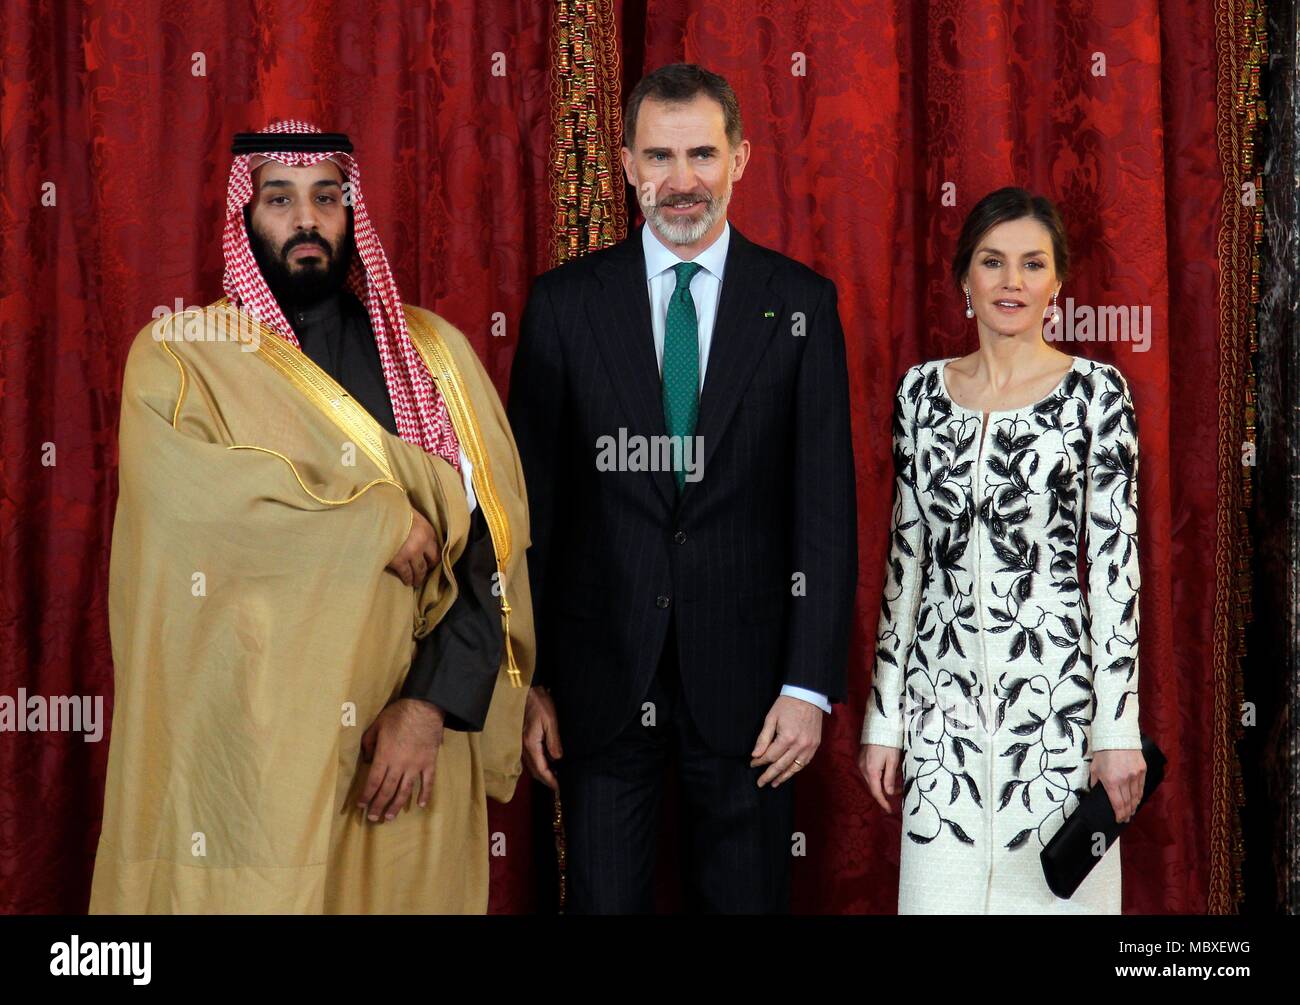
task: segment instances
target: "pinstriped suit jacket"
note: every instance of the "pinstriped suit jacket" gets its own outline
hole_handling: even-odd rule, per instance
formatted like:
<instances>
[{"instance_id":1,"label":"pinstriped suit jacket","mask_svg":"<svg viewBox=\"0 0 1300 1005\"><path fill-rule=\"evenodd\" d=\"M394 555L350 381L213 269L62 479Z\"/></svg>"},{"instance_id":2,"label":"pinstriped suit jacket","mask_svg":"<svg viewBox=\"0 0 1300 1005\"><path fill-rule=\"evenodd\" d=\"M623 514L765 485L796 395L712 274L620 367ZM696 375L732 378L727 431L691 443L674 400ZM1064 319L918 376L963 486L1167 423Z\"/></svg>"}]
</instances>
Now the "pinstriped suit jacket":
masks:
<instances>
[{"instance_id":1,"label":"pinstriped suit jacket","mask_svg":"<svg viewBox=\"0 0 1300 1005\"><path fill-rule=\"evenodd\" d=\"M538 640L536 683L547 684L555 697L566 753L596 750L632 722L654 676L672 619L687 707L706 741L721 753L748 754L782 684L796 684L842 700L857 573L856 502L844 341L834 283L804 265L746 239L733 225L697 425L702 444L702 474L679 494L671 470L635 470L635 454L621 454L620 470L601 470L601 449L666 435L640 234L544 273L532 288L512 369L508 411L525 473L532 531L528 558Z\"/></svg>"}]
</instances>

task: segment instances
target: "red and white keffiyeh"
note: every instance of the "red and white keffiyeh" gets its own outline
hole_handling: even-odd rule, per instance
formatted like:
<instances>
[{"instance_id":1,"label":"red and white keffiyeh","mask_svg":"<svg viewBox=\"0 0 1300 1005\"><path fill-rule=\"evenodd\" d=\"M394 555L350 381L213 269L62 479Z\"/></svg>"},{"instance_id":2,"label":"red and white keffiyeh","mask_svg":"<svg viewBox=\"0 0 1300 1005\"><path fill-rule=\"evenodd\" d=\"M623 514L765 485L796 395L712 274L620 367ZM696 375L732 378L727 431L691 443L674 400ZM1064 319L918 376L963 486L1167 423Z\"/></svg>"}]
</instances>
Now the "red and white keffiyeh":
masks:
<instances>
[{"instance_id":1,"label":"red and white keffiyeh","mask_svg":"<svg viewBox=\"0 0 1300 1005\"><path fill-rule=\"evenodd\" d=\"M398 290L381 244L370 221L362 195L359 167L347 151L319 152L270 151L262 153L234 155L230 171L224 237L224 291L234 305L252 315L301 349L298 339L266 283L249 244L243 212L253 196L251 161L273 160L291 166L308 166L329 158L341 167L350 185L355 250L345 284L368 309L399 436L446 460L459 472L459 445L445 402L409 336ZM320 129L302 120L289 119L273 122L263 133L321 133Z\"/></svg>"}]
</instances>

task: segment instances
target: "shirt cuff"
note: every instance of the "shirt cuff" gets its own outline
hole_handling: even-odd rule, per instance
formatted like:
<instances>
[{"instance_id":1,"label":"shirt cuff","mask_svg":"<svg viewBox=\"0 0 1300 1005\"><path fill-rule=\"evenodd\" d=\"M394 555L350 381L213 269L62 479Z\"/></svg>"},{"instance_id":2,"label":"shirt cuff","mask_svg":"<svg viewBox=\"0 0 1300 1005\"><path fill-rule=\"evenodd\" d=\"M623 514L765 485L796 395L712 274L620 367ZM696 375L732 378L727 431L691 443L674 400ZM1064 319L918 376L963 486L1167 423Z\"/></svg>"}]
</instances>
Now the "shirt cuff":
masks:
<instances>
[{"instance_id":1,"label":"shirt cuff","mask_svg":"<svg viewBox=\"0 0 1300 1005\"><path fill-rule=\"evenodd\" d=\"M782 687L781 695L797 698L815 705L825 713L830 714L832 709L827 696L811 690L787 684Z\"/></svg>"}]
</instances>

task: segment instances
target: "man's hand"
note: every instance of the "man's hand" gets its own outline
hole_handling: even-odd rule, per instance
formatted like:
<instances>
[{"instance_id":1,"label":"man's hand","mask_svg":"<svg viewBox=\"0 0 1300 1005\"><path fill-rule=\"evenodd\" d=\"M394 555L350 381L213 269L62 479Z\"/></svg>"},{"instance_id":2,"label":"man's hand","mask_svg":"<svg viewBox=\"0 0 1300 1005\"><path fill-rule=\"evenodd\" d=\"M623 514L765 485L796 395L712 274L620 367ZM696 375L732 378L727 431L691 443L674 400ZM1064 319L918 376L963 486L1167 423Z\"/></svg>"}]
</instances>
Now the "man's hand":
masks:
<instances>
[{"instance_id":1,"label":"man's hand","mask_svg":"<svg viewBox=\"0 0 1300 1005\"><path fill-rule=\"evenodd\" d=\"M387 568L394 571L406 586L418 587L422 585L430 569L436 566L440 559L440 548L433 527L420 512L412 507L413 517L411 528L405 541L388 564Z\"/></svg>"},{"instance_id":2,"label":"man's hand","mask_svg":"<svg viewBox=\"0 0 1300 1005\"><path fill-rule=\"evenodd\" d=\"M1131 819L1137 808L1142 796L1147 768L1145 758L1140 750L1118 749L1095 750L1090 767L1089 782L1090 788L1099 777L1110 800L1116 820L1122 823Z\"/></svg>"},{"instance_id":3,"label":"man's hand","mask_svg":"<svg viewBox=\"0 0 1300 1005\"><path fill-rule=\"evenodd\" d=\"M886 813L893 813L887 797L895 794L899 768L901 760L899 748L876 744L863 744L860 749L858 761L859 768L867 782L872 795Z\"/></svg>"},{"instance_id":4,"label":"man's hand","mask_svg":"<svg viewBox=\"0 0 1300 1005\"><path fill-rule=\"evenodd\" d=\"M558 792L558 782L551 770L548 759L559 760L563 755L558 728L558 719L553 700L544 686L533 686L529 690L526 700L523 734L523 761L532 777Z\"/></svg>"},{"instance_id":5,"label":"man's hand","mask_svg":"<svg viewBox=\"0 0 1300 1005\"><path fill-rule=\"evenodd\" d=\"M779 696L769 712L752 753L751 767L769 764L756 783L760 788L771 781L773 789L807 766L820 745L823 711L811 703L792 696Z\"/></svg>"},{"instance_id":6,"label":"man's hand","mask_svg":"<svg viewBox=\"0 0 1300 1005\"><path fill-rule=\"evenodd\" d=\"M437 754L443 738L444 710L422 699L397 699L384 708L362 737L361 748L366 760L372 763L358 803L372 821L391 820L408 805L415 782L420 784L419 807L427 807L431 798Z\"/></svg>"}]
</instances>

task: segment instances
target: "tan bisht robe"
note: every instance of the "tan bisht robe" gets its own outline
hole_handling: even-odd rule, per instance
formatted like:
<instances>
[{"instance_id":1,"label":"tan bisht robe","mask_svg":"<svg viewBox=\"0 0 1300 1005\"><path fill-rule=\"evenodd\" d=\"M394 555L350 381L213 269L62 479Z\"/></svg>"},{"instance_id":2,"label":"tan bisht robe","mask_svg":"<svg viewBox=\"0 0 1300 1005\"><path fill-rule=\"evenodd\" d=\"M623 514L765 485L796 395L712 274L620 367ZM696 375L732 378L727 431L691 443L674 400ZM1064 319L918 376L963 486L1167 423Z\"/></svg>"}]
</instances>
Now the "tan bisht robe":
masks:
<instances>
[{"instance_id":1,"label":"tan bisht robe","mask_svg":"<svg viewBox=\"0 0 1300 1005\"><path fill-rule=\"evenodd\" d=\"M466 545L470 517L461 478L449 464L388 433L303 352L223 301L164 320L139 332L127 357L120 427L120 493L112 542L109 603L115 698L103 821L91 894L91 913L484 912L488 894L487 796L508 801L519 775L523 702L533 667L534 637L524 554L529 542L524 480L503 408L472 347L458 330L427 310L406 307L411 337L437 380L466 453L498 558L509 640L483 734L445 730L429 808L415 801L391 822L369 823L355 804L368 767L359 754L361 735L402 686L416 643L446 613L457 593L451 569ZM413 503L443 539L441 563L418 592L384 569L409 532Z\"/></svg>"}]
</instances>

